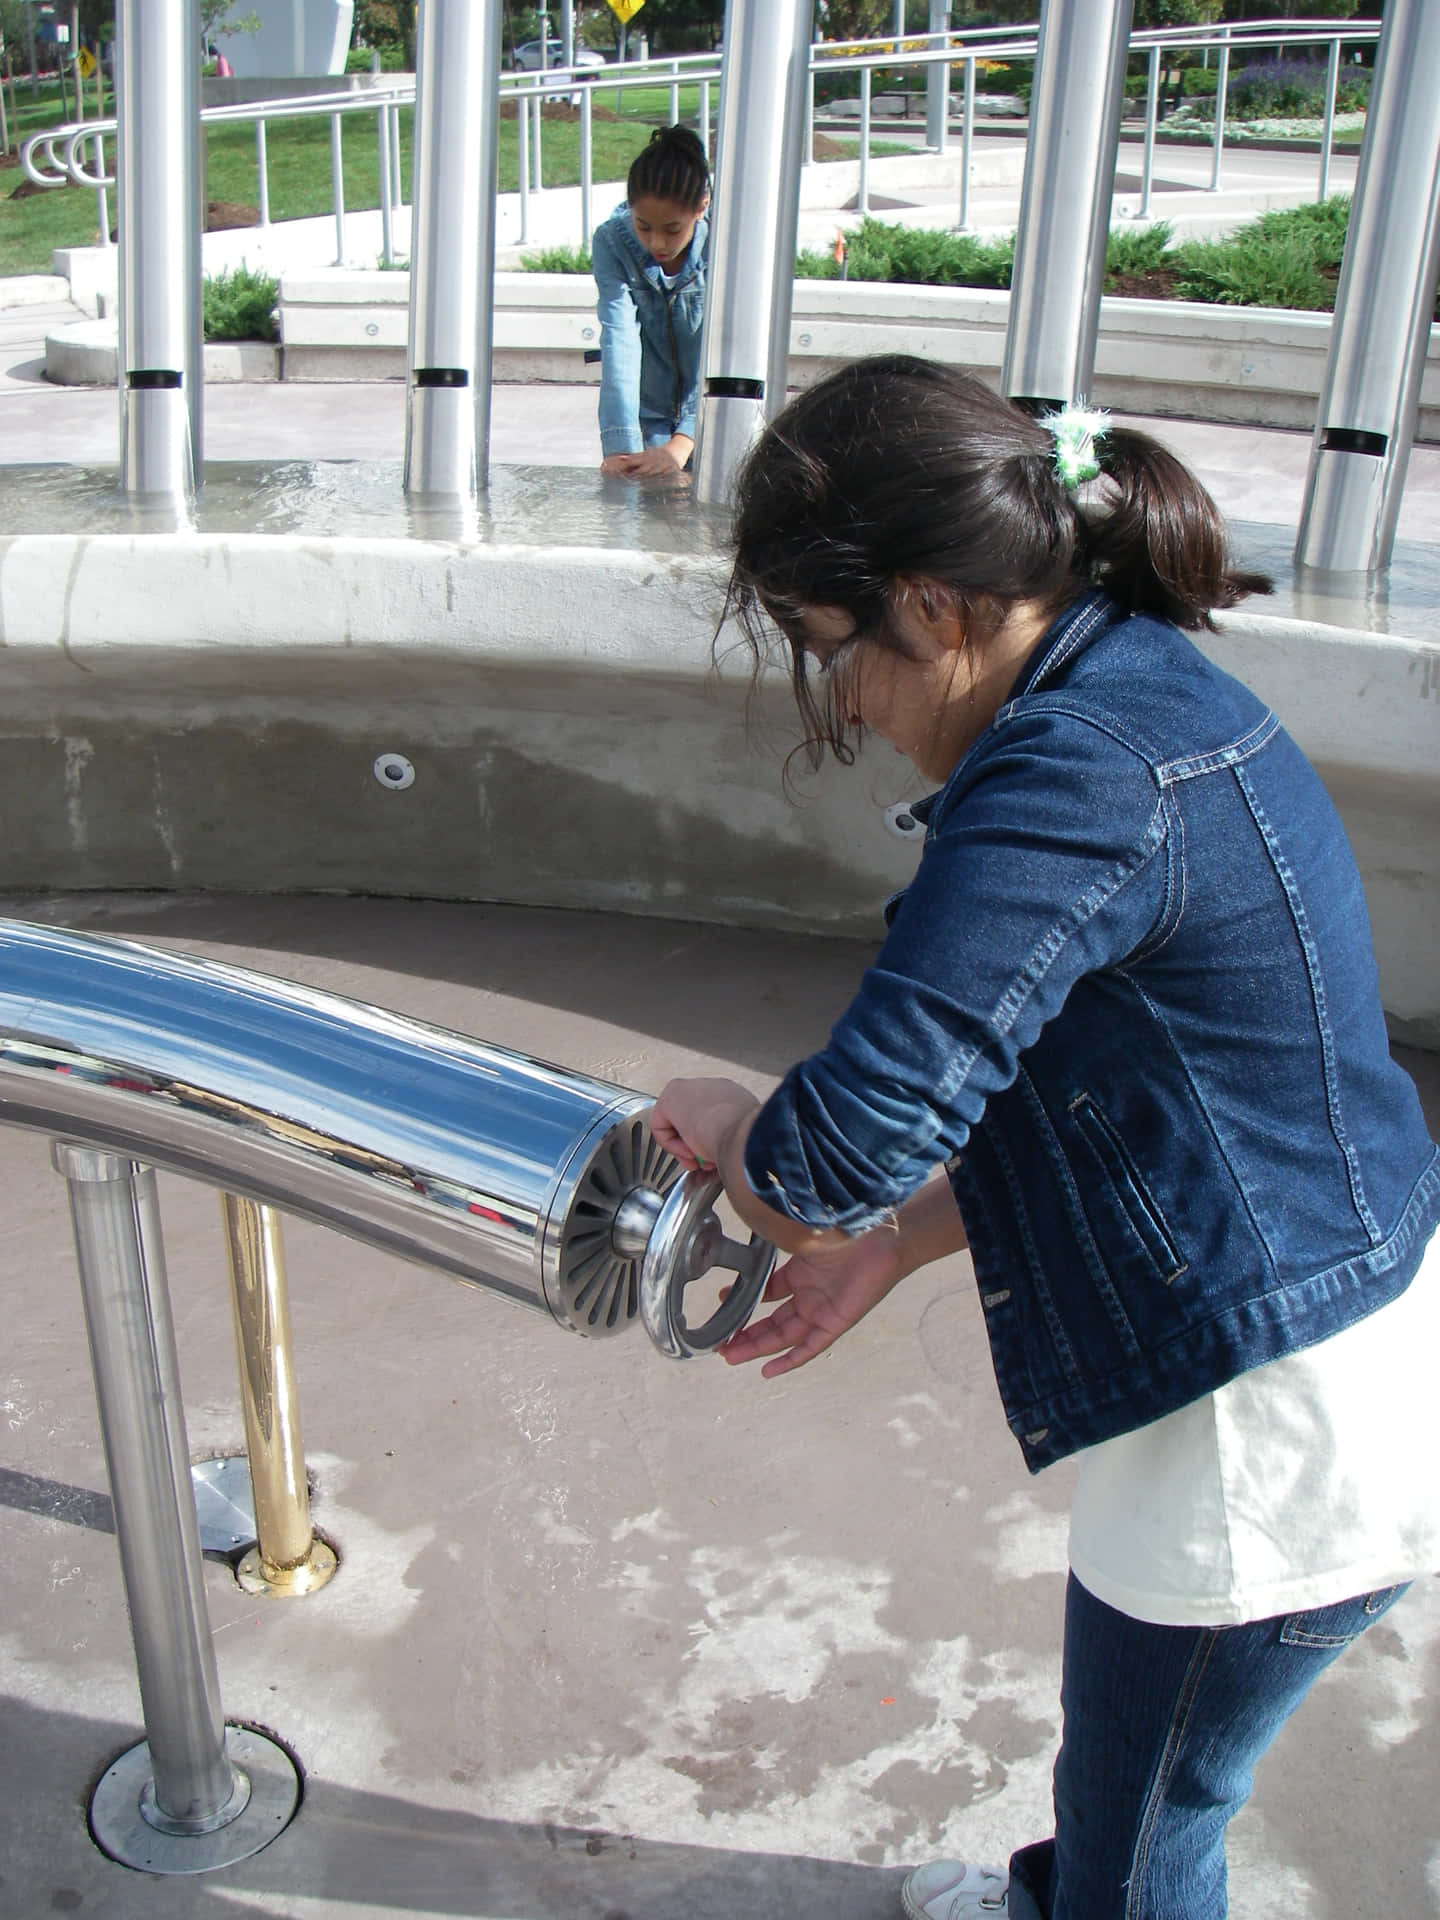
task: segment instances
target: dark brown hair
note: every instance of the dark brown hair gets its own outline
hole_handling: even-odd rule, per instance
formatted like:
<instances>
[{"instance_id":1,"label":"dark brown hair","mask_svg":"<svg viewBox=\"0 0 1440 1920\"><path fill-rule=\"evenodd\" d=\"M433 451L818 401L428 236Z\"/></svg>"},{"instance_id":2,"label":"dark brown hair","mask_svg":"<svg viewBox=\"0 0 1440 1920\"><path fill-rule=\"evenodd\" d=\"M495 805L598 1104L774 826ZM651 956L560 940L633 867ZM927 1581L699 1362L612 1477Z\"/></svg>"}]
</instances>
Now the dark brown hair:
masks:
<instances>
[{"instance_id":1,"label":"dark brown hair","mask_svg":"<svg viewBox=\"0 0 1440 1920\"><path fill-rule=\"evenodd\" d=\"M725 610L737 619L759 667L769 652L772 621L788 642L792 683L805 730L804 752L814 766L827 746L843 762L854 756L840 673L816 682L796 621L808 607L840 608L854 620L853 640L901 651L889 618L896 590L935 583L955 607L970 646L982 645L1019 601L1037 602L1054 615L1092 585L1101 587L1128 611L1156 614L1188 630L1213 627L1213 612L1271 587L1265 576L1231 567L1222 517L1209 494L1182 463L1150 436L1113 425L1097 443L1103 478L1081 506L1056 474L1054 437L1042 423L962 371L901 354L853 362L795 398L767 428L740 473L736 492L733 566Z\"/></svg>"},{"instance_id":2,"label":"dark brown hair","mask_svg":"<svg viewBox=\"0 0 1440 1920\"><path fill-rule=\"evenodd\" d=\"M632 203L641 196L676 202L688 212L699 212L710 193L710 169L703 145L695 133L679 125L654 129L649 141L633 161L627 176L626 201Z\"/></svg>"}]
</instances>

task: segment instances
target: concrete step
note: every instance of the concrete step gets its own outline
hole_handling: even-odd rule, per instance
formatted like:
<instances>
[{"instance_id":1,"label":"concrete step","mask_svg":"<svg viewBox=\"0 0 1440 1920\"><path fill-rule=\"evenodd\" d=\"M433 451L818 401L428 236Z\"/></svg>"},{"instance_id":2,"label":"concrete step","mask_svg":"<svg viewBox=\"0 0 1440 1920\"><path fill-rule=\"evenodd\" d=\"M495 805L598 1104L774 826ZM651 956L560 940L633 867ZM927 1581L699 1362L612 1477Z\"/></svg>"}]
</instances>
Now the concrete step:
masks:
<instances>
[{"instance_id":1,"label":"concrete step","mask_svg":"<svg viewBox=\"0 0 1440 1920\"><path fill-rule=\"evenodd\" d=\"M16 308L50 305L69 302L69 284L66 278L56 275L17 275L0 277L0 311Z\"/></svg>"}]
</instances>

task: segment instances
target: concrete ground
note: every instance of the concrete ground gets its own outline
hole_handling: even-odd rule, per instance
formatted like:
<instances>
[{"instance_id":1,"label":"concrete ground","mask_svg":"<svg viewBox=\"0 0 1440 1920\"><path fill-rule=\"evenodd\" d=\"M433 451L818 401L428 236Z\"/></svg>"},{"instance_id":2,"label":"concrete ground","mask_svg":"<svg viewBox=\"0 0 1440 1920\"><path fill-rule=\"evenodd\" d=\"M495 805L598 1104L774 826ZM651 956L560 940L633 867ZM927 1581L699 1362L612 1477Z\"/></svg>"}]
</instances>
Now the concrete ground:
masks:
<instances>
[{"instance_id":1,"label":"concrete ground","mask_svg":"<svg viewBox=\"0 0 1440 1920\"><path fill-rule=\"evenodd\" d=\"M299 1757L306 1791L295 1822L253 1859L196 1880L145 1876L107 1861L86 1835L89 1789L142 1728L61 1183L39 1137L0 1132L8 1231L0 1255L8 1337L0 1378L0 1540L8 1601L0 1645L0 1912L16 1920L48 1915L502 1920L889 1920L903 1864L951 1850L991 1860L1045 1829L1054 1745L1069 1468L1029 1479L1001 1420L967 1259L958 1256L914 1278L824 1360L785 1382L659 1357L638 1328L617 1341L584 1343L541 1317L296 1222L286 1227L300 1394L316 1521L342 1558L332 1585L299 1602L249 1598L220 1559L206 1564L207 1596L226 1715L271 1729ZM332 988L648 1090L679 1070L732 1072L757 1090L824 1034L866 957L864 945L593 915L371 900L110 896L0 900L0 912L159 942ZM1250 1920L1440 1916L1440 1580L1423 1582L1327 1676L1267 1760L1231 1838L1232 1910ZM162 1176L161 1195L192 1458L236 1451L242 1436L216 1201L194 1184ZM1411 1064L1440 1128L1440 1060L1421 1054Z\"/></svg>"}]
</instances>

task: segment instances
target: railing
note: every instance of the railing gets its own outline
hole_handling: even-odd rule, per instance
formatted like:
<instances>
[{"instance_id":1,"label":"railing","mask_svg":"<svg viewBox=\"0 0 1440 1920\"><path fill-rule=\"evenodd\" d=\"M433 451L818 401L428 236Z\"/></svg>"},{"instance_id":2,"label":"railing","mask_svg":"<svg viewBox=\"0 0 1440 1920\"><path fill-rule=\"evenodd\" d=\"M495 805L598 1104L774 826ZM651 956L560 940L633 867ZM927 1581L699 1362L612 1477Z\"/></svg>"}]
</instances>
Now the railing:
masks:
<instances>
[{"instance_id":1,"label":"railing","mask_svg":"<svg viewBox=\"0 0 1440 1920\"><path fill-rule=\"evenodd\" d=\"M698 54L604 68L552 68L503 74L500 98L516 102L520 245L528 240L530 196L543 189L543 109L545 101L566 95L579 103L581 239L587 246L593 230L593 105L596 94L668 85L670 122L681 121L681 87L697 85L696 126L708 154L712 151L713 102L721 71L719 55ZM1139 218L1149 218L1164 56L1189 50L1215 53L1217 72L1210 192L1223 191L1226 105L1232 54L1298 46L1326 51L1327 63L1316 198L1329 194L1339 73L1344 49L1376 44L1381 33L1378 21L1272 21L1149 30L1131 35L1130 53L1149 57ZM859 213L869 212L869 168L873 123L873 74L878 70L962 69L960 229L969 227L969 180L975 124L976 63L1033 60L1038 46L1035 28L967 28L947 34L892 36L842 43L817 42L812 49L810 109L806 131L806 158L813 161L814 89L817 77L859 73ZM331 130L332 194L337 264L346 260L342 122L349 113L376 114L383 263L395 264L394 213L402 204L399 113L415 101L414 77L376 80L356 93L207 107L200 116L206 125L250 121L256 127L257 205L261 227L270 223L266 128L271 121L329 116ZM109 241L108 189L115 181L106 164L105 142L117 124L110 118L71 123L31 136L20 154L29 179L44 187L75 183L99 195L101 242ZM950 124L947 98L939 132L942 147Z\"/></svg>"},{"instance_id":2,"label":"railing","mask_svg":"<svg viewBox=\"0 0 1440 1920\"><path fill-rule=\"evenodd\" d=\"M274 1205L540 1310L576 1333L611 1335L640 1319L660 1350L678 1359L715 1347L749 1317L774 1263L772 1246L729 1241L713 1211L719 1178L683 1172L649 1137L645 1095L302 986L132 943L0 921L0 1122L49 1134L55 1168L65 1177L147 1736L108 1768L91 1801L91 1831L112 1858L157 1873L197 1873L258 1852L284 1825L299 1798L295 1768L276 1742L223 1721L205 1594L154 1172L158 1165L223 1187L252 1475L303 1494L297 1425L278 1421L294 1383L277 1354L277 1322L286 1316ZM703 1327L685 1324L684 1290L717 1265L738 1276ZM313 1562L307 1512L273 1572L297 1574L292 1593L321 1584L333 1567Z\"/></svg>"}]
</instances>

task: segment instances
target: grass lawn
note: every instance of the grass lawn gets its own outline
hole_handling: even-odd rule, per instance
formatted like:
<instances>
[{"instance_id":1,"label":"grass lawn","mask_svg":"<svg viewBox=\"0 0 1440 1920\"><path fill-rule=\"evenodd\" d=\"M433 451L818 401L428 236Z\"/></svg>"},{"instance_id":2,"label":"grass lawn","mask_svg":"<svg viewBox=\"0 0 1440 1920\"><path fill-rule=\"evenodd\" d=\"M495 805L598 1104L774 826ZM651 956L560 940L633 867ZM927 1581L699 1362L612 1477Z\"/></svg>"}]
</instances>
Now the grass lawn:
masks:
<instances>
[{"instance_id":1,"label":"grass lawn","mask_svg":"<svg viewBox=\"0 0 1440 1920\"><path fill-rule=\"evenodd\" d=\"M17 200L9 197L25 178L17 163L0 163L0 275L49 272L52 248L95 244L99 238L97 194L70 186L38 191ZM274 221L323 215L332 212L329 117L270 122L267 138L270 214ZM208 200L254 208L258 197L255 132L252 124L209 126L206 135ZM348 210L379 206L377 123L374 114L349 113L343 120L344 191ZM623 178L649 131L639 114L620 120L596 116L593 125L593 167L596 180ZM579 182L579 120L562 107L542 122L543 184L551 186ZM500 127L499 184L502 193L518 190L517 120L506 118ZM21 137L58 122L59 104L56 88L29 112L28 89L20 87ZM413 109L400 112L402 183L407 201L410 193ZM661 121L668 111L668 88L642 90L656 97ZM116 196L110 195L111 220L115 218ZM113 169L113 141L106 148Z\"/></svg>"}]
</instances>

